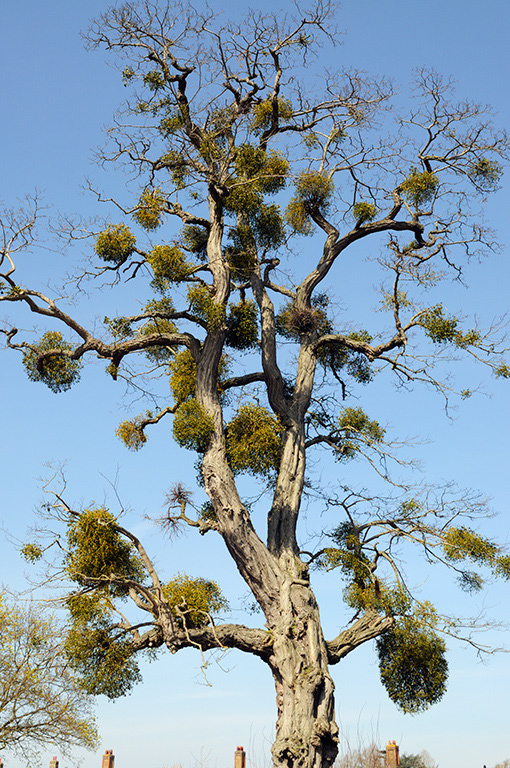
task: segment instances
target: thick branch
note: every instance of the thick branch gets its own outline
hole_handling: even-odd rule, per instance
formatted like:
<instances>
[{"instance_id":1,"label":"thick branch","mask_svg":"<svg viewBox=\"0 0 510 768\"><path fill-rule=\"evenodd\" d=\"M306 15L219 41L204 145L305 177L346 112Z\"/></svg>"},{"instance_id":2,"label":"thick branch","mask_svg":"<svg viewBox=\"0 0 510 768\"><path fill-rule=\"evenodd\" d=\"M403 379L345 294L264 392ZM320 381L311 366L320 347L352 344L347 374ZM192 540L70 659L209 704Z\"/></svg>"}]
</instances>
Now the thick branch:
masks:
<instances>
[{"instance_id":1,"label":"thick branch","mask_svg":"<svg viewBox=\"0 0 510 768\"><path fill-rule=\"evenodd\" d=\"M387 631L393 626L394 622L393 617L387 616L380 616L376 611L367 611L364 615L357 620L351 627L339 633L337 637L331 641L327 642L328 660L330 664L336 664L353 650L367 641L375 638Z\"/></svg>"},{"instance_id":2,"label":"thick branch","mask_svg":"<svg viewBox=\"0 0 510 768\"><path fill-rule=\"evenodd\" d=\"M233 648L256 655L264 659L269 657L272 646L272 641L270 633L263 630L235 624L225 624L217 626L209 626L197 628L177 629L172 639L172 648L174 652L186 648L194 647L204 651L208 650ZM133 647L135 651L162 646L165 642L161 628L155 627L133 641Z\"/></svg>"}]
</instances>

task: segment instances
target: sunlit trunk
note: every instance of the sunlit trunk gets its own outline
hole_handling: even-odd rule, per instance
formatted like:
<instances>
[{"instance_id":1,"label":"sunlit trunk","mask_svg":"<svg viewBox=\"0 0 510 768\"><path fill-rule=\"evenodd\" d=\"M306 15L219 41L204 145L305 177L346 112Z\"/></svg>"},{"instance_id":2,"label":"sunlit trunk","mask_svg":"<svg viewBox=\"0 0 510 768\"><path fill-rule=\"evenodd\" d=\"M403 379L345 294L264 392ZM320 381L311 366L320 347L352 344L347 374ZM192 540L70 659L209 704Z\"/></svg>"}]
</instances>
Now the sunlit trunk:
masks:
<instances>
[{"instance_id":1,"label":"sunlit trunk","mask_svg":"<svg viewBox=\"0 0 510 768\"><path fill-rule=\"evenodd\" d=\"M335 722L334 709L334 684L329 673L326 647L321 628L318 608L313 594L305 579L289 579L282 586L281 621L274 631L273 650L270 662L275 682L278 717L276 729L276 738L272 748L274 766L287 766L291 768L329 768L337 757L338 728Z\"/></svg>"}]
</instances>

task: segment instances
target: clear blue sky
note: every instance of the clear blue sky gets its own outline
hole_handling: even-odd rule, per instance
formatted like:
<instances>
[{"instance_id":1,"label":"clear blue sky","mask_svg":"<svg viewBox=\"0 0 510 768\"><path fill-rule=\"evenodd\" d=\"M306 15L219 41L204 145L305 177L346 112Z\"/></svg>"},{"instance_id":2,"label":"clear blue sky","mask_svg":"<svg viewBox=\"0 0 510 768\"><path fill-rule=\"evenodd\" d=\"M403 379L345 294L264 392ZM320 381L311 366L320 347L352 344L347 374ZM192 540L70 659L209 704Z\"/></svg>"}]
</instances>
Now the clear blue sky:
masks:
<instances>
[{"instance_id":1,"label":"clear blue sky","mask_svg":"<svg viewBox=\"0 0 510 768\"><path fill-rule=\"evenodd\" d=\"M93 199L81 190L87 175L107 187L107 178L92 164L91 149L103 141L102 131L125 93L117 71L109 67L103 52L84 52L79 33L105 6L101 1L20 0L3 3L0 55L2 119L0 123L1 197L7 206L37 187L56 210L97 214ZM120 391L98 367L88 370L80 386L60 397L25 379L17 358L3 353L0 360L2 506L0 520L11 534L22 539L33 521L46 461L65 462L73 499L100 502L111 493L105 478L113 479L119 469L119 488L125 506L141 514L158 515L166 488L183 476L193 477L193 457L172 448L166 430L155 430L144 452L132 456L115 438L114 430L125 413ZM100 753L113 747L119 768L168 768L174 765L231 768L235 746L243 743L254 768L267 766L274 716L274 693L269 671L259 662L233 653L208 670L213 687L202 686L197 655L190 651L161 658L145 670L145 682L129 697L113 704L99 701L98 714L103 741L98 755L84 754L84 768L100 768ZM406 0L346 0L337 18L347 34L332 66L353 66L393 78L404 94L414 68L429 65L457 80L459 96L493 104L501 125L510 126L508 48L509 6L501 0L455 2ZM337 711L342 733L355 743L358 734L384 742L395 738L405 753L427 749L443 768L479 768L510 756L508 737L508 694L510 656L500 653L481 665L471 651L452 647L450 689L443 701L425 714L412 718L400 715L380 685L372 648L366 647L346 659L333 673L337 686ZM406 434L421 434L431 439L419 449L430 480L457 478L460 485L477 488L491 496L499 517L490 522L489 534L509 540L508 437L510 426L508 384L490 380L484 394L463 403L453 422L446 418L439 398L419 391L408 397L384 387L369 396L379 418ZM222 581L236 608L244 590L220 546L191 536L163 549L158 531L143 519L137 525L169 575L183 569ZM469 269L470 289L452 289L449 299L456 306L476 307L481 318L507 311L510 274L507 251ZM42 286L73 266L72 257L40 249L29 260ZM24 565L7 539L0 540L1 582L22 588ZM489 220L504 244L510 241L508 183L489 206ZM510 621L509 586L498 586L474 607ZM318 584L325 605L324 620L330 636L335 631L338 582ZM104 316L109 295L77 303L82 317ZM431 574L427 582L440 600L451 593ZM463 597L454 598L453 610L470 611ZM220 6L227 16L240 8L230 0ZM275 3L259 0L252 7L272 10ZM20 327L31 328L31 319L19 319ZM510 645L510 633L496 640ZM4 760L8 767L18 768L15 760ZM121 178L110 181L119 191ZM240 607L233 617L243 617Z\"/></svg>"}]
</instances>

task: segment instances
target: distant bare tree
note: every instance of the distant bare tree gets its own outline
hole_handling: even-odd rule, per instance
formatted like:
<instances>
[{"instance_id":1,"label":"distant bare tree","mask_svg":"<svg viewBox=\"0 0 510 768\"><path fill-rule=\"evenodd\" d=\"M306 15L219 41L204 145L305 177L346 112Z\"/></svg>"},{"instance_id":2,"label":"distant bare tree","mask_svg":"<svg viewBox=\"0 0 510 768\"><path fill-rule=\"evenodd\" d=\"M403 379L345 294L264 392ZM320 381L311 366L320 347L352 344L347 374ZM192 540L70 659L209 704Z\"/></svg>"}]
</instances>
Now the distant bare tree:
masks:
<instances>
[{"instance_id":1,"label":"distant bare tree","mask_svg":"<svg viewBox=\"0 0 510 768\"><path fill-rule=\"evenodd\" d=\"M95 722L92 716L90 699L80 687L80 682L68 663L64 652L62 627L39 606L29 604L23 607L11 604L0 594L0 749L9 751L30 762L41 746L57 746L66 756L75 747L95 748L98 742Z\"/></svg>"}]
</instances>

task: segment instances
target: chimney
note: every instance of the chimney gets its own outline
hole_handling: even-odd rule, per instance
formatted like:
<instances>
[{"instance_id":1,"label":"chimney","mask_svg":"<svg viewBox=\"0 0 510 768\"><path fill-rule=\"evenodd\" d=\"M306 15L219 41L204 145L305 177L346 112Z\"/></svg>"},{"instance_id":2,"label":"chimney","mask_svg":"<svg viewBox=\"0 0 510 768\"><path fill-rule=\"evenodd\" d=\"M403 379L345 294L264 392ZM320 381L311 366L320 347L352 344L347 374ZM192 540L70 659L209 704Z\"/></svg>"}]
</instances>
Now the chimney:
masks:
<instances>
[{"instance_id":1,"label":"chimney","mask_svg":"<svg viewBox=\"0 0 510 768\"><path fill-rule=\"evenodd\" d=\"M53 756L52 760L50 762L50 768L58 768L59 764L57 759L56 756Z\"/></svg>"},{"instance_id":2,"label":"chimney","mask_svg":"<svg viewBox=\"0 0 510 768\"><path fill-rule=\"evenodd\" d=\"M106 750L104 755L102 759L102 768L114 768L115 757L112 749Z\"/></svg>"},{"instance_id":3,"label":"chimney","mask_svg":"<svg viewBox=\"0 0 510 768\"><path fill-rule=\"evenodd\" d=\"M234 759L234 768L246 768L246 754L242 746L238 746L236 749Z\"/></svg>"},{"instance_id":4,"label":"chimney","mask_svg":"<svg viewBox=\"0 0 510 768\"><path fill-rule=\"evenodd\" d=\"M386 750L386 768L399 768L400 763L399 754L399 748L395 741L390 740L387 745Z\"/></svg>"}]
</instances>

